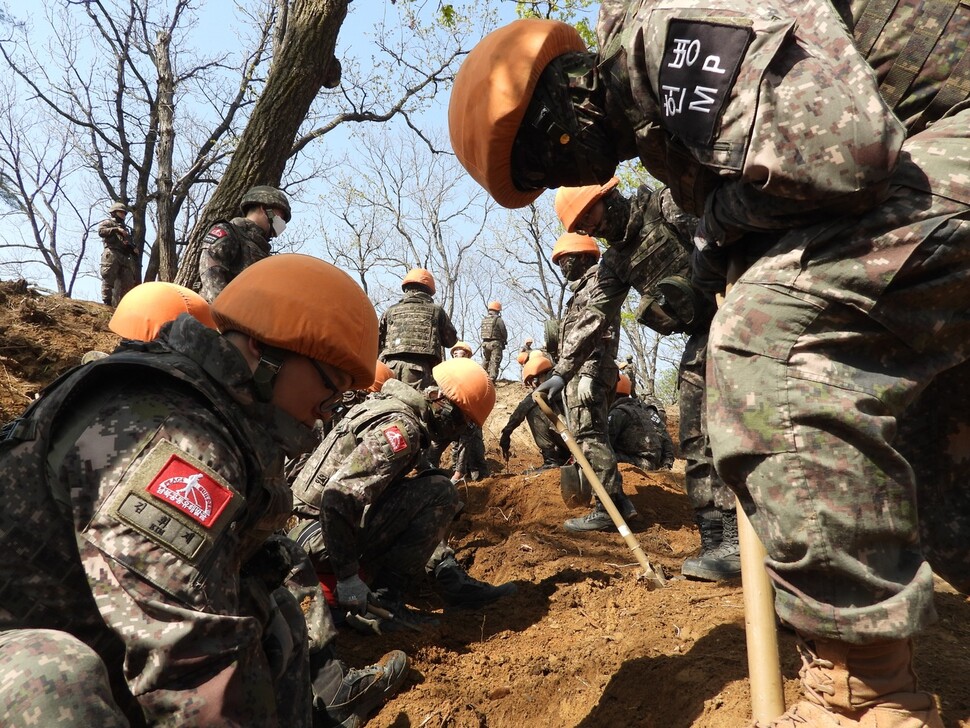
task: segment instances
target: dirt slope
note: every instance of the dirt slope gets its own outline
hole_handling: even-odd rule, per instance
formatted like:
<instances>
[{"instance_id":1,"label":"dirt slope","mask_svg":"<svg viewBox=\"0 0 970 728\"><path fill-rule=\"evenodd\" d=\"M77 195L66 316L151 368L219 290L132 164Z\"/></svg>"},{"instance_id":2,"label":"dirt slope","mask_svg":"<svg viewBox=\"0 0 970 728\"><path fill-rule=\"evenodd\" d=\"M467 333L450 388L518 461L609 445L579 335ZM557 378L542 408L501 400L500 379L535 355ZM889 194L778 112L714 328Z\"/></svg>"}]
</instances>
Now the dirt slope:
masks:
<instances>
[{"instance_id":1,"label":"dirt slope","mask_svg":"<svg viewBox=\"0 0 970 728\"><path fill-rule=\"evenodd\" d=\"M421 633L399 632L366 638L349 631L338 640L341 656L356 667L371 662L388 649L403 648L414 658L407 688L368 724L388 728L424 728L621 726L726 728L746 725L749 705L740 585L719 586L673 579L665 590L651 592L635 580L636 562L618 534L568 535L561 529L561 520L575 514L561 505L556 471L524 472L540 462L524 424L513 437L513 458L506 469L495 444L502 425L525 391L518 384L502 383L495 411L484 429L495 476L463 487L467 507L452 538L460 559L474 576L494 582L513 580L520 586L516 596L477 612L445 611L439 599L426 589L414 605L439 612L440 624ZM17 414L34 392L92 348L111 350L117 338L106 329L111 312L102 305L34 295L25 284L0 283L0 412L4 421ZM939 623L919 643L918 668L924 687L940 695L946 726L970 726L970 603L941 582L938 589ZM699 544L683 489L683 463L679 460L673 473L643 473L623 465L624 485L641 513L633 528L649 559L673 574ZM780 634L788 699L797 695L797 663L791 634ZM675 428L676 412L670 412L670 425Z\"/></svg>"}]
</instances>

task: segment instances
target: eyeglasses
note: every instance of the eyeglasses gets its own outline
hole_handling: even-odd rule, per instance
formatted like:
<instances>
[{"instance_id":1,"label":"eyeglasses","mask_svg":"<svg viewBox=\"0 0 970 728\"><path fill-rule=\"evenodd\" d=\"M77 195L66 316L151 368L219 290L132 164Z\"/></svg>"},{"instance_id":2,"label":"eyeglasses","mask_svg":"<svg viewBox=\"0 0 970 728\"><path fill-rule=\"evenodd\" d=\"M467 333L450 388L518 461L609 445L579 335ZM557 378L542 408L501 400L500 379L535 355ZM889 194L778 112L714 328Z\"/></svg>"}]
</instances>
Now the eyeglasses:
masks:
<instances>
[{"instance_id":1,"label":"eyeglasses","mask_svg":"<svg viewBox=\"0 0 970 728\"><path fill-rule=\"evenodd\" d=\"M338 387L327 374L321 363L310 357L306 357L318 373L326 388L333 392L330 396L322 400L318 408L321 413L331 412L342 404L342 395L344 390Z\"/></svg>"}]
</instances>

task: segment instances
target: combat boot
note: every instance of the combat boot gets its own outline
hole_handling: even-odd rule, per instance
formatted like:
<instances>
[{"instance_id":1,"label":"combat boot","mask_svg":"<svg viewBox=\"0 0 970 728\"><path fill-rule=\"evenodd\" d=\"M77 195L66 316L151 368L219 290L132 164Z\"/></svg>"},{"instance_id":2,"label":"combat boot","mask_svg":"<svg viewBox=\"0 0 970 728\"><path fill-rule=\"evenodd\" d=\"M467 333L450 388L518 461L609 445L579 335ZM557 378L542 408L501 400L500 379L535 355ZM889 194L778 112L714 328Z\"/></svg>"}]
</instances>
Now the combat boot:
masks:
<instances>
[{"instance_id":1,"label":"combat boot","mask_svg":"<svg viewBox=\"0 0 970 728\"><path fill-rule=\"evenodd\" d=\"M499 585L493 585L472 578L452 556L448 556L436 566L433 573L437 589L445 602L450 606L473 609L487 605L503 597L517 593L517 587L512 581Z\"/></svg>"},{"instance_id":2,"label":"combat boot","mask_svg":"<svg viewBox=\"0 0 970 728\"><path fill-rule=\"evenodd\" d=\"M698 510L695 515L701 534L701 552L697 556L686 559L682 566L682 573L685 577L707 581L721 581L740 577L741 573L737 515L733 510L723 511L712 507Z\"/></svg>"},{"instance_id":3,"label":"combat boot","mask_svg":"<svg viewBox=\"0 0 970 728\"><path fill-rule=\"evenodd\" d=\"M752 728L793 728L797 726L811 726L839 728L942 728L943 724L933 696L917 690L916 678L912 668L912 640L897 640L869 645L853 645L838 641L816 638L798 645L803 665L799 672L806 699L797 703L783 715L768 723L756 722Z\"/></svg>"},{"instance_id":4,"label":"combat boot","mask_svg":"<svg viewBox=\"0 0 970 728\"><path fill-rule=\"evenodd\" d=\"M361 669L348 669L338 660L329 660L316 681L321 685L323 693L320 697L325 701L325 708L314 710L314 726L339 726L343 728L358 728L364 724L369 716L379 708L399 690L407 676L409 663L405 652L397 650L388 653L377 663ZM331 680L329 688L324 684Z\"/></svg>"}]
</instances>

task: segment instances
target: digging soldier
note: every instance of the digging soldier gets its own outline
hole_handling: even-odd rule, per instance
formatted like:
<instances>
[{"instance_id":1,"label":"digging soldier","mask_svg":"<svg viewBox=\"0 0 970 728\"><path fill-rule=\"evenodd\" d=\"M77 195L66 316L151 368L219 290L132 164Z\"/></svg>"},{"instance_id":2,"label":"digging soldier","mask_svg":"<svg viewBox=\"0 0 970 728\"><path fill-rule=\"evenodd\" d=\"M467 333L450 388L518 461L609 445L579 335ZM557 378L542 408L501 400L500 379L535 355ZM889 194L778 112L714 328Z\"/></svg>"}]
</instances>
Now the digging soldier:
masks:
<instances>
[{"instance_id":1,"label":"digging soldier","mask_svg":"<svg viewBox=\"0 0 970 728\"><path fill-rule=\"evenodd\" d=\"M100 271L102 282L101 292L103 303L115 307L128 291L138 284L138 253L131 239L131 231L125 222L128 211L127 206L117 201L108 209L109 217L98 225L98 234L103 239L104 248L102 254Z\"/></svg>"},{"instance_id":2,"label":"digging soldier","mask_svg":"<svg viewBox=\"0 0 970 728\"><path fill-rule=\"evenodd\" d=\"M688 257L697 218L679 210L668 187L653 190L643 184L630 199L618 192L616 176L604 185L559 188L555 198L556 212L568 232L576 231L602 238L610 245L599 268L600 296L591 301L578 328L588 333L563 344L566 363L582 356L593 347L598 335L621 309L632 287L641 295L636 320L661 335L688 333L678 372L680 396L680 448L686 461L685 484L701 539L700 553L683 561L682 572L686 577L715 581L740 577L740 551L734 494L716 473L710 451L704 404L706 353L710 324L715 311L714 294L706 294L694 284Z\"/></svg>"},{"instance_id":3,"label":"digging soldier","mask_svg":"<svg viewBox=\"0 0 970 728\"><path fill-rule=\"evenodd\" d=\"M710 329L707 408L712 450L718 472L738 496L766 548L777 614L799 633L805 699L763 726L942 726L933 696L918 689L913 671L912 638L935 620L931 566L960 590L970 589L970 504L966 497L965 390L969 352L966 317L954 303L970 296L970 264L962 252L970 241L970 189L966 175L970 111L953 105L967 96L965 84L949 84L946 73L965 74L965 44L952 64L931 53L913 67L924 109L952 112L910 139L879 93L876 79L831 5L813 0L794 5L769 2L606 3L598 27L600 55L588 53L575 29L551 21L523 20L493 33L470 53L456 79L449 115L453 144L463 165L502 205L526 205L547 187L606 183L620 160L638 156L650 173L670 187L676 205L701 218L693 239L701 255L721 261L735 250L752 263L729 292ZM948 5L958 24L937 37L945 43L965 37L966 9ZM929 9L909 3L914 29ZM871 40L900 25L870 24ZM912 423L938 421L931 437ZM895 54L908 63L909 43ZM875 12L892 13L897 6L885 4Z\"/></svg>"},{"instance_id":4,"label":"digging soldier","mask_svg":"<svg viewBox=\"0 0 970 728\"><path fill-rule=\"evenodd\" d=\"M637 512L632 502L622 491L622 480L608 437L608 413L618 374L616 359L619 343L619 313L602 333L595 345L581 361L570 360L561 355L551 376L537 388L551 398L562 391L567 421L575 439L625 520L636 518ZM587 334L576 326L582 321L590 299L600 295L597 268L600 252L595 240L588 236L567 232L557 240L552 253L552 262L560 267L572 291L560 327L560 352L571 350L571 340ZM610 530L615 526L604 506L597 500L595 507L585 516L569 519L563 524L567 530L575 532ZM556 371L575 371L578 375L562 386L557 385L564 380Z\"/></svg>"},{"instance_id":5,"label":"digging soldier","mask_svg":"<svg viewBox=\"0 0 970 728\"><path fill-rule=\"evenodd\" d=\"M447 604L468 607L482 606L512 592L515 585L493 586L469 577L444 542L461 507L458 491L448 476L434 469L408 476L419 462L423 451L433 440L448 442L471 422L481 426L494 405L495 391L483 368L467 359L454 359L434 366L432 385L422 391L394 379L385 382L382 391L351 410L315 451L293 485L297 522L289 535L306 549L319 573L336 577L336 602L351 613L367 614L369 603L384 607L402 621L426 622L426 616L408 608L405 599L426 569Z\"/></svg>"},{"instance_id":6,"label":"digging soldier","mask_svg":"<svg viewBox=\"0 0 970 728\"><path fill-rule=\"evenodd\" d=\"M609 411L609 439L618 462L630 463L644 470L672 469L674 460L674 452L672 440L657 409L632 396L630 377L621 373L616 386L616 397Z\"/></svg>"},{"instance_id":7,"label":"digging soldier","mask_svg":"<svg viewBox=\"0 0 970 728\"><path fill-rule=\"evenodd\" d=\"M4 428L0 452L4 506L0 526L0 707L4 726L58 725L69 715L72 726L221 725L309 726L321 721L356 726L402 684L407 668L406 655L396 651L369 669L346 671L333 655L334 630L326 611L313 607L320 586L302 592L309 603L299 603L282 583L304 553L275 533L291 515L292 497L282 472L283 456L312 447L311 424L327 417L345 390L373 381L378 318L364 292L343 272L311 256L280 255L254 265L232 281L210 307L217 331L185 312L164 326L154 341L125 341L114 354L72 371L51 385L23 416ZM333 297L306 298L305 291L329 290ZM309 624L302 609L327 620Z\"/></svg>"},{"instance_id":8,"label":"digging soldier","mask_svg":"<svg viewBox=\"0 0 970 728\"><path fill-rule=\"evenodd\" d=\"M508 339L507 328L501 316L502 304L498 301L492 301L488 303L486 316L482 319L480 331L482 342L483 366L491 379L496 382L501 369L504 353Z\"/></svg>"},{"instance_id":9,"label":"digging soldier","mask_svg":"<svg viewBox=\"0 0 970 728\"><path fill-rule=\"evenodd\" d=\"M432 300L436 290L435 280L429 271L423 268L413 268L403 278L401 284L404 295L401 300L388 308L380 318L379 337L380 359L388 365L400 381L422 390L432 384L431 369L443 360L444 349L455 345L458 340L457 333L447 313Z\"/></svg>"},{"instance_id":10,"label":"digging soldier","mask_svg":"<svg viewBox=\"0 0 970 728\"><path fill-rule=\"evenodd\" d=\"M260 185L251 188L243 196L240 202L241 217L216 222L204 238L199 263L202 296L211 303L229 282L250 265L269 256L272 252L270 241L282 234L291 219L291 208L286 195L275 187Z\"/></svg>"},{"instance_id":11,"label":"digging soldier","mask_svg":"<svg viewBox=\"0 0 970 728\"><path fill-rule=\"evenodd\" d=\"M570 461L571 455L567 447L548 419L539 408L530 392L519 403L502 430L499 443L504 459L508 461L510 454L512 433L523 421L527 422L530 431L543 459L542 468L560 467ZM549 359L540 355L529 359L524 365L522 375L524 385L534 391L550 374L554 366ZM549 400L550 405L557 414L564 416L561 395Z\"/></svg>"}]
</instances>

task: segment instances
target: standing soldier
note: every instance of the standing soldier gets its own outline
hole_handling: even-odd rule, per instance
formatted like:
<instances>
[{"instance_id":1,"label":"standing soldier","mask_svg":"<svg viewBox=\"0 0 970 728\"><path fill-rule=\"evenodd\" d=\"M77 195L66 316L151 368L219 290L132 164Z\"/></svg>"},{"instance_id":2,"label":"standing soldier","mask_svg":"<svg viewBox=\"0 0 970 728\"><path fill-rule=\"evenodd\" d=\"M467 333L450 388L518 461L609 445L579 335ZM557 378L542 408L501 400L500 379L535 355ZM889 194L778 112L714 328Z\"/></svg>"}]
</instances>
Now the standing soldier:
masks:
<instances>
[{"instance_id":1,"label":"standing soldier","mask_svg":"<svg viewBox=\"0 0 970 728\"><path fill-rule=\"evenodd\" d=\"M543 392L551 379L563 380L557 373L560 367L578 372L565 387L564 400L567 420L577 442L624 519L630 520L638 514L632 502L622 491L622 480L608 437L608 413L618 375L616 360L619 342L619 315L617 315L584 360L559 359L553 374L538 390ZM566 350L572 338L586 334L579 327L590 299L600 295L596 264L601 254L595 240L589 236L567 233L558 239L553 249L552 262L560 267L573 292L561 322L560 349ZM585 516L569 519L564 524L566 530L577 532L609 530L615 527L605 507L597 500L596 506ZM548 395L553 396L564 389L559 387Z\"/></svg>"},{"instance_id":2,"label":"standing soldier","mask_svg":"<svg viewBox=\"0 0 970 728\"><path fill-rule=\"evenodd\" d=\"M429 271L423 268L412 268L402 280L401 285L404 295L401 300L388 308L380 319L379 334L380 359L392 369L399 380L421 390L433 384L431 370L443 360L444 349L455 345L458 340L457 333L447 313L432 300L436 290L435 280Z\"/></svg>"},{"instance_id":3,"label":"standing soldier","mask_svg":"<svg viewBox=\"0 0 970 728\"><path fill-rule=\"evenodd\" d=\"M656 408L632 396L631 391L631 379L625 374L621 374L616 385L616 399L609 411L609 440L618 461L632 464L644 470L671 469L674 461L673 444L664 422Z\"/></svg>"},{"instance_id":4,"label":"standing soldier","mask_svg":"<svg viewBox=\"0 0 970 728\"><path fill-rule=\"evenodd\" d=\"M501 369L504 352L508 338L507 329L501 316L502 304L498 301L490 301L487 307L487 312L482 321L480 330L482 342L483 366L491 379L496 382Z\"/></svg>"},{"instance_id":5,"label":"standing soldier","mask_svg":"<svg viewBox=\"0 0 970 728\"><path fill-rule=\"evenodd\" d=\"M296 522L289 535L307 550L319 574L336 576L336 600L342 607L364 614L369 604L379 603L402 619L422 619L405 605L406 598L424 570L430 571L444 600L454 606L479 607L514 591L514 585L493 586L470 578L443 543L461 506L458 490L448 477L433 469L409 476L431 441L449 442L470 422L481 427L495 403L495 390L481 366L467 359L454 359L434 366L432 386L421 392L393 378L384 383L382 390L351 410L317 448L293 484Z\"/></svg>"},{"instance_id":6,"label":"standing soldier","mask_svg":"<svg viewBox=\"0 0 970 728\"><path fill-rule=\"evenodd\" d=\"M528 360L532 350L533 340L531 337L525 340L516 358L519 365L524 367Z\"/></svg>"},{"instance_id":7,"label":"standing soldier","mask_svg":"<svg viewBox=\"0 0 970 728\"><path fill-rule=\"evenodd\" d=\"M452 451L452 460L454 472L452 479L455 483L466 478L473 481L481 480L488 475L488 464L486 458L482 427L470 421L467 427L460 433ZM469 344L464 341L460 341L451 348L451 358L471 358L472 350Z\"/></svg>"},{"instance_id":8,"label":"standing soldier","mask_svg":"<svg viewBox=\"0 0 970 728\"><path fill-rule=\"evenodd\" d=\"M654 190L643 184L630 199L618 191L616 176L606 184L559 188L555 200L556 211L568 232L577 231L605 239L609 247L599 268L600 296L592 300L579 327L587 333L564 344L566 361L583 356L596 342L598 334L620 310L632 286L641 296L636 320L661 335L684 333L689 334L678 370L678 386L680 390L680 447L686 461L685 482L701 541L701 551L683 562L682 573L689 578L717 581L740 577L740 552L734 494L717 475L710 452L704 404L706 354L709 328L715 311L713 296L705 296L692 283L687 252L692 246L691 237L698 220L677 208L667 187ZM631 371L631 397L636 394Z\"/></svg>"},{"instance_id":9,"label":"standing soldier","mask_svg":"<svg viewBox=\"0 0 970 728\"><path fill-rule=\"evenodd\" d=\"M932 696L918 689L913 669L913 637L934 621L933 569L961 590L970 589L965 457L967 348L966 318L954 304L970 295L970 272L964 251L970 238L970 196L966 174L970 111L953 105L965 97L966 10L955 3L868 3L877 18L854 26L866 55L902 25L883 21L898 8L915 30L882 81L890 105L911 98L937 121L908 141L841 19L828 2L781 3L774 0L670 3L653 0L635 5L604 3L598 28L600 56L589 53L575 29L549 21L520 21L493 34L471 52L457 76L449 116L459 160L508 207L529 204L545 187L605 182L619 161L637 154L651 174L670 186L677 206L702 217L693 238L701 255L724 261L727 247L757 256L726 297L710 329L708 407L711 443L717 469L741 500L766 548L778 616L799 633L805 699L763 726L943 725ZM940 423L931 435L910 428L920 417ZM935 39L956 50L953 63L932 47Z\"/></svg>"},{"instance_id":10,"label":"standing soldier","mask_svg":"<svg viewBox=\"0 0 970 728\"><path fill-rule=\"evenodd\" d=\"M245 193L240 203L241 217L216 222L205 237L199 263L202 296L211 303L224 287L242 271L254 263L271 255L270 240L282 234L291 218L291 208L286 195L275 187L260 185L252 188Z\"/></svg>"},{"instance_id":11,"label":"standing soldier","mask_svg":"<svg viewBox=\"0 0 970 728\"><path fill-rule=\"evenodd\" d=\"M138 263L137 252L131 240L131 231L125 222L128 211L127 206L117 201L108 209L109 217L99 225L98 234L103 239L104 247L101 260L102 298L104 304L116 307L124 295L138 283Z\"/></svg>"},{"instance_id":12,"label":"standing soldier","mask_svg":"<svg viewBox=\"0 0 970 728\"><path fill-rule=\"evenodd\" d=\"M210 309L218 332L187 313L164 325L153 342L125 341L114 354L72 371L47 388L22 416L4 428L0 489L0 710L4 726L58 725L70 710L73 725L245 725L310 727L314 707L319 721L359 721L400 685L406 672L407 658L397 651L370 669L346 671L332 654L333 624L315 624L313 643L300 604L282 584L299 553L275 535L292 511L292 497L282 471L284 452L294 456L312 446L311 426L340 402L342 392L374 381L377 318L369 299L349 276L325 262L303 255L280 255L254 265L229 284ZM329 296L306 296L306 291L328 291Z\"/></svg>"}]
</instances>

